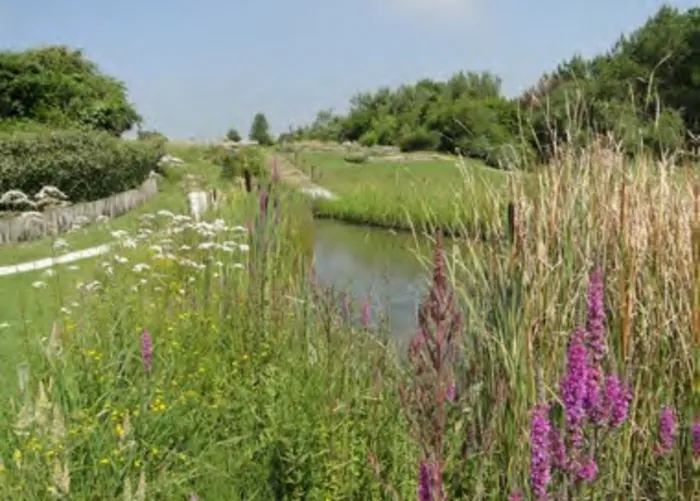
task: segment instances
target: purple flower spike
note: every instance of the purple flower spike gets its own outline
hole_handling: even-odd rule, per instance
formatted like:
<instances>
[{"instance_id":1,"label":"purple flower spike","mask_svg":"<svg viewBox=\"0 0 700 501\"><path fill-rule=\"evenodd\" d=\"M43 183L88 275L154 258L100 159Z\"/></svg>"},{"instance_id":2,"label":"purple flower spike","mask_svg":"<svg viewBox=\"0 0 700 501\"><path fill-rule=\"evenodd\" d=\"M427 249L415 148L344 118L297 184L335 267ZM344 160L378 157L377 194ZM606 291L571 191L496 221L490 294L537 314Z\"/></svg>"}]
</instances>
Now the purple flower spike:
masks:
<instances>
[{"instance_id":1,"label":"purple flower spike","mask_svg":"<svg viewBox=\"0 0 700 501\"><path fill-rule=\"evenodd\" d=\"M598 365L590 362L587 367L587 378L586 383L587 389L584 404L586 414L595 425L600 426L605 422L607 418L602 400L601 389L602 375Z\"/></svg>"},{"instance_id":2,"label":"purple flower spike","mask_svg":"<svg viewBox=\"0 0 700 501\"><path fill-rule=\"evenodd\" d=\"M607 352L607 347L605 337L604 287L602 270L598 269L590 276L588 296L588 317L587 321L588 339L592 357L593 364L599 367Z\"/></svg>"},{"instance_id":3,"label":"purple flower spike","mask_svg":"<svg viewBox=\"0 0 700 501\"><path fill-rule=\"evenodd\" d=\"M431 473L430 468L427 461L421 461L419 468L419 476L417 496L419 501L433 501L434 499L432 495L431 484Z\"/></svg>"},{"instance_id":4,"label":"purple flower spike","mask_svg":"<svg viewBox=\"0 0 700 501\"><path fill-rule=\"evenodd\" d=\"M369 300L366 299L363 303L362 308L362 323L363 327L368 328L370 324L371 318L371 312Z\"/></svg>"},{"instance_id":5,"label":"purple flower spike","mask_svg":"<svg viewBox=\"0 0 700 501\"><path fill-rule=\"evenodd\" d=\"M606 376L605 382L603 400L603 404L605 411L605 415L608 421L609 426L613 428L619 428L623 422L627 419L630 405L632 398L632 392L622 383L618 377L614 375Z\"/></svg>"},{"instance_id":6,"label":"purple flower spike","mask_svg":"<svg viewBox=\"0 0 700 501\"><path fill-rule=\"evenodd\" d=\"M531 420L531 430L530 434L531 446L531 485L532 491L536 499L540 501L544 501L548 499L548 486L551 480L552 457L551 456L551 424L548 417L549 407L545 404L539 404L534 408Z\"/></svg>"},{"instance_id":7,"label":"purple flower spike","mask_svg":"<svg viewBox=\"0 0 700 501\"><path fill-rule=\"evenodd\" d=\"M676 435L676 426L677 426L675 414L671 408L664 406L660 412L659 418L658 441L656 447L656 453L661 456L664 456L670 453L674 447Z\"/></svg>"},{"instance_id":8,"label":"purple flower spike","mask_svg":"<svg viewBox=\"0 0 700 501\"><path fill-rule=\"evenodd\" d=\"M586 331L578 327L571 334L567 357L567 372L562 382L561 391L566 413L568 435L572 445L577 448L581 445L583 438L583 424L585 416L584 405L587 394L587 352L584 340Z\"/></svg>"},{"instance_id":9,"label":"purple flower spike","mask_svg":"<svg viewBox=\"0 0 700 501\"><path fill-rule=\"evenodd\" d=\"M690 427L691 443L691 448L694 459L700 459L700 421L697 420L692 423Z\"/></svg>"},{"instance_id":10,"label":"purple flower spike","mask_svg":"<svg viewBox=\"0 0 700 501\"><path fill-rule=\"evenodd\" d=\"M449 402L454 402L456 398L456 386L454 383L450 383L447 387L446 393L446 397Z\"/></svg>"},{"instance_id":11,"label":"purple flower spike","mask_svg":"<svg viewBox=\"0 0 700 501\"><path fill-rule=\"evenodd\" d=\"M593 482L596 478L598 473L598 467L596 461L592 458L586 458L580 465L578 469L576 478L578 482L582 482L589 483Z\"/></svg>"},{"instance_id":12,"label":"purple flower spike","mask_svg":"<svg viewBox=\"0 0 700 501\"><path fill-rule=\"evenodd\" d=\"M152 369L153 349L152 340L150 332L146 329L142 332L141 341L141 352L143 365L146 372L150 373Z\"/></svg>"},{"instance_id":13,"label":"purple flower spike","mask_svg":"<svg viewBox=\"0 0 700 501\"><path fill-rule=\"evenodd\" d=\"M550 434L552 461L552 467L561 471L566 471L567 467L567 460L566 447L560 432L557 428L553 427L552 426Z\"/></svg>"}]
</instances>

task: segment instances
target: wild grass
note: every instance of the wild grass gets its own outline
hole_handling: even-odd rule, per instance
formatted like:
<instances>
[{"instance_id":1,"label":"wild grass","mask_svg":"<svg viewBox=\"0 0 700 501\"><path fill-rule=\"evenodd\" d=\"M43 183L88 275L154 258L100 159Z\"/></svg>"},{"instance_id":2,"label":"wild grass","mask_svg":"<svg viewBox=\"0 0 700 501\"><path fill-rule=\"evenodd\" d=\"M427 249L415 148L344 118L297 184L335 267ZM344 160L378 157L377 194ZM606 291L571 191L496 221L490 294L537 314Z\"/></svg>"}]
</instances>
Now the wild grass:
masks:
<instances>
[{"instance_id":1,"label":"wild grass","mask_svg":"<svg viewBox=\"0 0 700 501\"><path fill-rule=\"evenodd\" d=\"M473 233L479 230L479 219L493 210L495 198L506 196L508 179L517 175L489 168L476 161L466 159L452 160L419 160L401 161L381 160L358 164L346 161L341 153L300 153L295 156L299 165L314 181L338 195L336 200L318 200L314 205L315 215L350 222L399 229L430 230L440 225L444 231L455 234Z\"/></svg>"},{"instance_id":2,"label":"wild grass","mask_svg":"<svg viewBox=\"0 0 700 501\"><path fill-rule=\"evenodd\" d=\"M133 231L138 229L141 216L161 210L168 210L176 212L186 212L186 199L182 184L185 176L190 175L196 176L205 187L217 185L221 183L219 168L212 164L196 159L181 166L166 167L164 171L165 175L160 182L158 195L126 214L103 223L93 223L66 234L56 237L52 236L32 241L2 246L0 254L0 266L14 264L53 256L57 253L53 246L58 237L64 240L72 250L77 250L103 244L111 239L111 232L119 230Z\"/></svg>"},{"instance_id":3,"label":"wild grass","mask_svg":"<svg viewBox=\"0 0 700 501\"><path fill-rule=\"evenodd\" d=\"M508 200L494 199L496 211L479 216L492 227L490 242L465 237L436 248L431 293L423 304L409 358L400 356L369 320L359 327L348 322L342 307L309 278L309 221L292 196L273 191L222 213L225 224L213 226L174 222L167 242L158 236L143 245L157 256L141 274L114 266L114 276L96 277L103 285L84 295L70 317L26 343L30 369L19 371L20 396L5 408L0 424L1 498L44 500L49 492L77 499L186 499L380 499L459 499L482 499L531 498L531 481L545 478L546 498L583 499L688 499L698 488L689 423L697 418L697 359L700 342L696 245L700 242L700 213L695 177L670 178L671 166L640 159L632 166L621 156L594 143L586 151L569 150L537 175L538 192L525 198L526 182L511 182L508 193L515 202L512 232L500 216ZM604 373L617 375L633 391L626 418L612 434L586 421L581 450L596 462L597 474L577 483L569 471L553 470L546 464L555 450L534 431L556 427L571 444L570 399L560 398L559 383L566 374L570 334L578 325L587 330L589 275L601 268L604 287ZM661 407L672 408L676 423L658 428ZM532 479L531 456L537 451L537 475Z\"/></svg>"}]
</instances>

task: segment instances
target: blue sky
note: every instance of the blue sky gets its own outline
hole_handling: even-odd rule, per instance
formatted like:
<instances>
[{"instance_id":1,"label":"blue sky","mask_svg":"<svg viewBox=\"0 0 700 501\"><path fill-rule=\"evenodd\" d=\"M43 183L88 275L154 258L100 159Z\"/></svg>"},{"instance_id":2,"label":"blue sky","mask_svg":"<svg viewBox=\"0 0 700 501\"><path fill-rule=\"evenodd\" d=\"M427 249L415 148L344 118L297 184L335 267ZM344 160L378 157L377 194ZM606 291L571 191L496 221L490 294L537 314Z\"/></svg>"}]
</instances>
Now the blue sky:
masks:
<instances>
[{"instance_id":1,"label":"blue sky","mask_svg":"<svg viewBox=\"0 0 700 501\"><path fill-rule=\"evenodd\" d=\"M172 138L215 139L233 125L246 135L254 112L265 112L274 132L282 132L291 124L309 123L320 108L346 109L350 97L358 91L411 82L424 77L444 78L459 70L491 70L502 77L506 94L515 94L533 83L541 74L577 51L586 56L608 49L621 33L635 29L664 2L657 0L201 0L116 0L0 0L0 47L18 49L55 42L80 47L107 72L125 81L130 91L130 97L145 118L147 127L162 131ZM690 0L680 0L670 3L684 9L695 4Z\"/></svg>"}]
</instances>

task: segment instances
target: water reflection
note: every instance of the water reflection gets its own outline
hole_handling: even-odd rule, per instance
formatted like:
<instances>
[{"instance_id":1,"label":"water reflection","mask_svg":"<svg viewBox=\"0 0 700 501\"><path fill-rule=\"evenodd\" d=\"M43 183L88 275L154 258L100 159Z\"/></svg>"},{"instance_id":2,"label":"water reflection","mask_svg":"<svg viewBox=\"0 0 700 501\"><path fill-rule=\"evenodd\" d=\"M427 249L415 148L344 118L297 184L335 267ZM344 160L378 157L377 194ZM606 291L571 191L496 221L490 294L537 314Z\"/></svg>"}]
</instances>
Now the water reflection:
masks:
<instances>
[{"instance_id":1,"label":"water reflection","mask_svg":"<svg viewBox=\"0 0 700 501\"><path fill-rule=\"evenodd\" d=\"M381 311L387 314L391 335L401 344L405 344L415 332L417 306L426 290L428 273L423 261L418 257L430 255L429 243L425 240L417 246L413 236L406 234L395 234L385 230L352 225L326 220L315 220L315 276L323 283L342 291L348 291L355 301L355 310L359 315L360 303L370 296L373 312Z\"/></svg>"}]
</instances>

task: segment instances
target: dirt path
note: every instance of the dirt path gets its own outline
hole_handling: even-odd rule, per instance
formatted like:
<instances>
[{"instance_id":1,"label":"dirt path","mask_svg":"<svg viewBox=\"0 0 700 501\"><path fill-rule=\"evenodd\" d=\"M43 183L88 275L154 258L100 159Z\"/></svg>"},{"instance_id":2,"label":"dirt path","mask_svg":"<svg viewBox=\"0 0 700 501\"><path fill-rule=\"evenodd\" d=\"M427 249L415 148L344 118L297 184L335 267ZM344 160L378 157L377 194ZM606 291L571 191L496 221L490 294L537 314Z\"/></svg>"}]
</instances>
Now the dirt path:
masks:
<instances>
[{"instance_id":1,"label":"dirt path","mask_svg":"<svg viewBox=\"0 0 700 501\"><path fill-rule=\"evenodd\" d=\"M277 167L281 180L287 184L314 198L336 199L337 195L322 187L314 183L308 176L295 166L288 160L280 155L273 155L272 162L276 162Z\"/></svg>"}]
</instances>

